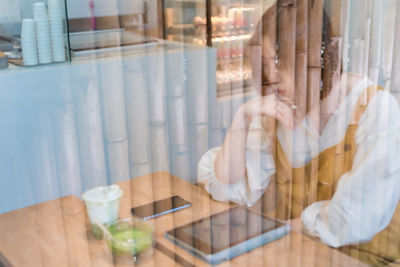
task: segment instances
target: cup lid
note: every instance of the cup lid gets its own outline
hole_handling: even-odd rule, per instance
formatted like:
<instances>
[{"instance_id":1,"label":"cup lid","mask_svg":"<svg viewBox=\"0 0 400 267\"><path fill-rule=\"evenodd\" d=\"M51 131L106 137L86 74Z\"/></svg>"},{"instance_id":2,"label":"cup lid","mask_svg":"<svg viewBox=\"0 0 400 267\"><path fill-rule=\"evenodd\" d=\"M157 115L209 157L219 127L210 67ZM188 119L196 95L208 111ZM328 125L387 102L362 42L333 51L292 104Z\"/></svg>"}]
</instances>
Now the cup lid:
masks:
<instances>
[{"instance_id":1,"label":"cup lid","mask_svg":"<svg viewBox=\"0 0 400 267\"><path fill-rule=\"evenodd\" d=\"M106 186L96 187L88 190L82 194L82 197L85 202L106 203L117 199L121 197L122 195L122 191L118 185L112 185L110 186Z\"/></svg>"}]
</instances>

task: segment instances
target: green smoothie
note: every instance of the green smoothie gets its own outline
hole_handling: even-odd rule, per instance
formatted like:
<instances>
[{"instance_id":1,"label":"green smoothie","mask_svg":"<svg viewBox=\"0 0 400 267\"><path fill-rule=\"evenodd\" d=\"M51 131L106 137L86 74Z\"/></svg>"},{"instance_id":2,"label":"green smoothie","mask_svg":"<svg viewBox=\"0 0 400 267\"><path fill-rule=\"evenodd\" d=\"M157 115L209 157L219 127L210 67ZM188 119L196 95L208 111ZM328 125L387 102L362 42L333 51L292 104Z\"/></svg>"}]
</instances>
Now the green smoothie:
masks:
<instances>
[{"instance_id":1,"label":"green smoothie","mask_svg":"<svg viewBox=\"0 0 400 267\"><path fill-rule=\"evenodd\" d=\"M151 233L134 228L131 225L129 228L125 227L115 227L111 226L109 229L111 234L112 234L113 240L108 240L108 244L114 254L127 254L136 255L142 252L151 247L152 243L152 233Z\"/></svg>"}]
</instances>

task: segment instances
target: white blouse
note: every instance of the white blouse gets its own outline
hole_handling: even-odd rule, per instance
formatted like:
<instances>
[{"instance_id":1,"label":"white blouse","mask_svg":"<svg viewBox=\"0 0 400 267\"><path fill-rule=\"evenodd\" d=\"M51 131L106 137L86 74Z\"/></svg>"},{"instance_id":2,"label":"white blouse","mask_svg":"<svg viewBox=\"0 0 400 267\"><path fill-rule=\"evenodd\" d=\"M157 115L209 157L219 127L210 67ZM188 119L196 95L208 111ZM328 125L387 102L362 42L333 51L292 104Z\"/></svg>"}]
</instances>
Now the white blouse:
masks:
<instances>
[{"instance_id":1,"label":"white blouse","mask_svg":"<svg viewBox=\"0 0 400 267\"><path fill-rule=\"evenodd\" d=\"M337 247L349 244L366 242L372 239L374 235L385 228L390 222L400 198L400 110L396 99L387 91L381 90L373 97L361 118L356 133L356 152L353 163L352 169L341 177L338 183L335 194L331 200L316 202L305 209L302 213L301 217L304 229L312 235L319 237L321 241L333 247ZM214 163L219 147L211 149L203 155L198 166L198 180L215 199L221 201L231 201L249 206L253 205L262 195L269 184L271 177L275 172L275 165L268 139L264 138L265 132L261 126L260 119L255 118L251 125L247 141L246 158L247 177L234 184L223 184L215 177ZM355 107L361 94L371 84L366 77L358 83L349 93L331 117L320 136L308 116L292 131L288 131L278 126L277 136L289 160L294 168L303 166L313 158L326 149L341 142L344 138Z\"/></svg>"}]
</instances>

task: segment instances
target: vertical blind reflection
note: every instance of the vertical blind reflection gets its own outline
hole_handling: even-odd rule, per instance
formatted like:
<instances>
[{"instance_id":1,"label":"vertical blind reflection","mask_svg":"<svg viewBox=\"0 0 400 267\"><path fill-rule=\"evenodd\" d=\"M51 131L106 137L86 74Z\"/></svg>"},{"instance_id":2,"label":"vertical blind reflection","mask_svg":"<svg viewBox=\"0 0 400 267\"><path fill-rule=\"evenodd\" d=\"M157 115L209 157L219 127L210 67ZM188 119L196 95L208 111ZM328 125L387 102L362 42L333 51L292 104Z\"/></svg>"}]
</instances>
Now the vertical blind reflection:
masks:
<instances>
[{"instance_id":1,"label":"vertical blind reflection","mask_svg":"<svg viewBox=\"0 0 400 267\"><path fill-rule=\"evenodd\" d=\"M390 157L391 150L397 153L397 132L391 134L392 141L376 147L380 135L386 136L384 129L395 129L398 107L391 97L400 98L400 79L398 74L400 58L400 1L362 0L325 1L321 0L230 1L226 4L212 3L211 17L206 19L206 3L185 3L171 0L164 2L164 29L167 41L132 51L117 49L111 54L94 54L74 60L72 64L27 70L22 80L16 78L19 73L13 72L0 76L1 91L0 106L3 127L0 131L0 163L2 178L0 189L0 213L70 194L78 194L91 187L119 182L159 171L166 171L191 183L203 182L196 171L208 164L207 175L214 170L214 160L201 165L201 159L214 148L222 145L237 111L252 97L279 93L279 89L286 89L285 96L296 106L294 120L298 127L312 121L314 134L299 132L298 136L286 130L273 118L263 118L252 126L249 134L253 139L247 143L245 193L237 197L230 186L224 196L205 187L217 199L228 199L250 205L255 210L280 219L288 220L300 217L304 210L317 202L334 198L337 191L352 200L348 203L333 202L349 208L336 216L356 215L357 230L334 234L331 240L349 240L345 234L359 240L350 244L333 242L328 245L340 247L340 251L369 264L384 264L397 259L400 255L397 237L399 220L397 204L362 195L383 196L371 189L380 189L380 180L374 180L372 186L360 178L351 190L345 191L340 185L351 177L389 177L398 173L397 160ZM140 194L149 202L162 198L164 192L180 193L171 177L163 185L153 176L142 193L138 186L124 191L128 195ZM250 229L232 229L216 222L211 227L214 234L205 237L216 243L234 238L234 231L246 231ZM383 216L376 203L384 203L395 214L388 228L372 229L384 223L373 221L375 215L365 209L375 209L378 217L386 222L389 215ZM322 252L316 248L303 253L314 258L327 258L331 265L342 264L338 251ZM350 105L341 105L347 98L346 89L356 90L351 75L369 78L360 85L364 91L354 95ZM392 94L376 108L381 116L377 118L368 108L374 96L383 90ZM282 259L283 265L300 264L308 265L307 258L301 252L290 259ZM200 203L202 211L217 212L207 199ZM307 239L296 240L287 246L302 249ZM126 197L121 205L138 206L133 197ZM396 199L397 190L388 189L387 200ZM372 124L358 132L362 117ZM170 229L179 226L179 219L166 221ZM362 148L355 141L375 134L376 139L365 138ZM372 243L362 245L374 237L364 235L379 230ZM329 220L329 213L321 213L320 218ZM249 266L252 262L249 256L242 261ZM369 166L361 165L365 156ZM266 127L269 132L256 131ZM263 255L258 255L257 260L263 261ZM192 214L194 221L200 214ZM333 220L327 227L335 227ZM205 47L208 42L214 49Z\"/></svg>"}]
</instances>

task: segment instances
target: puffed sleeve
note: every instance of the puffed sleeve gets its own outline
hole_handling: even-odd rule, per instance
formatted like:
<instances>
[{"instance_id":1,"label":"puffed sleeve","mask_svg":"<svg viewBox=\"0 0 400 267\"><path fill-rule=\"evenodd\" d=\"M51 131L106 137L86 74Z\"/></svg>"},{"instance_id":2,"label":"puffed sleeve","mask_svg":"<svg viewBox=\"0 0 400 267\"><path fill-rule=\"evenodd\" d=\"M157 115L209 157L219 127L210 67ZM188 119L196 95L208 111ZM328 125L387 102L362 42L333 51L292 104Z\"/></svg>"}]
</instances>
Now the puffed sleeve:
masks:
<instances>
[{"instance_id":1,"label":"puffed sleeve","mask_svg":"<svg viewBox=\"0 0 400 267\"><path fill-rule=\"evenodd\" d=\"M266 134L261 126L260 119L255 119L252 123L248 136L246 151L246 165L247 175L237 183L231 184L225 184L219 181L216 177L214 167L215 158L220 148L218 147L211 149L205 153L199 162L198 167L198 182L204 184L205 189L211 194L214 199L221 201L230 201L249 206L253 205L261 196L268 185L272 176L275 172L275 168L274 161Z\"/></svg>"},{"instance_id":2,"label":"puffed sleeve","mask_svg":"<svg viewBox=\"0 0 400 267\"><path fill-rule=\"evenodd\" d=\"M397 102L389 92L380 91L371 101L361 119L356 134L356 152L351 170L343 175L339 180L336 192L331 200L317 202L306 208L302 214L302 220L305 231L320 238L322 242L334 247L338 247L350 244L368 242L379 232L385 228L390 222L400 198L400 112Z\"/></svg>"}]
</instances>

